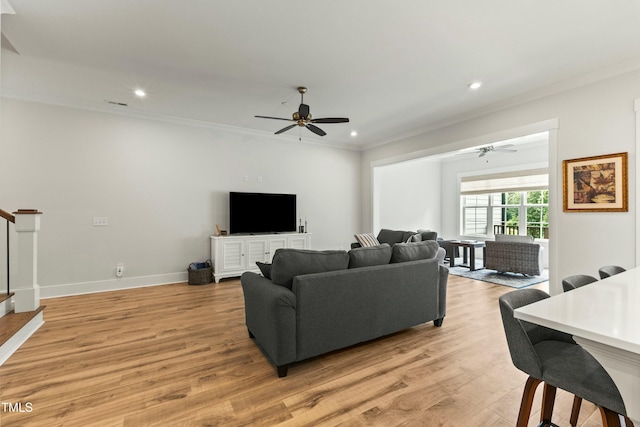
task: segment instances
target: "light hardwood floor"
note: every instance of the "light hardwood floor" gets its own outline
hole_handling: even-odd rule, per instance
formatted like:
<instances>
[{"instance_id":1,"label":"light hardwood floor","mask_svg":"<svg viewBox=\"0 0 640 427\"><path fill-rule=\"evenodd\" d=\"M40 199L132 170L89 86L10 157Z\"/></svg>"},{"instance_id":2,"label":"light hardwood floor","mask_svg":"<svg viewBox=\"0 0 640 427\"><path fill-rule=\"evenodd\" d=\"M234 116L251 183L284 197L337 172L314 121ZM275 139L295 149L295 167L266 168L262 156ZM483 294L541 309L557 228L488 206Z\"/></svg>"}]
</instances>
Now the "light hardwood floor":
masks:
<instances>
[{"instance_id":1,"label":"light hardwood floor","mask_svg":"<svg viewBox=\"0 0 640 427\"><path fill-rule=\"evenodd\" d=\"M280 378L248 336L244 322L243 296L238 279L202 286L179 284L45 300L45 325L0 368L0 426L243 426L247 425L320 426L482 426L503 427L514 426L526 376L511 365L496 298L512 289L450 275L447 314L442 328L427 324L291 366L287 378ZM553 421L560 426L568 426L572 395L558 391ZM601 426L599 413L593 405L584 401L579 422L582 427ZM539 386L530 426L537 426L542 390ZM9 412L6 403L21 403L24 412Z\"/></svg>"}]
</instances>

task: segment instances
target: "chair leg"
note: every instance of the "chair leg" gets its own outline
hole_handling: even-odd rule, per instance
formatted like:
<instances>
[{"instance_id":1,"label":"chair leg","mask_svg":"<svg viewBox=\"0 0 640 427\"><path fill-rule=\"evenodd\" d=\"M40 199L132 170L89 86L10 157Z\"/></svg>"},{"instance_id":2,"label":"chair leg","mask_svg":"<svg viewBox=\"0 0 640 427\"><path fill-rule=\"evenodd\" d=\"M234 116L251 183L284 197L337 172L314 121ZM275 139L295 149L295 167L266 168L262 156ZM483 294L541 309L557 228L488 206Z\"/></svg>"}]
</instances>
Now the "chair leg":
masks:
<instances>
[{"instance_id":1,"label":"chair leg","mask_svg":"<svg viewBox=\"0 0 640 427\"><path fill-rule=\"evenodd\" d=\"M577 425L580 410L582 401L582 398L578 397L579 396L574 396L573 404L572 409L570 420L570 424L572 427L576 427Z\"/></svg>"},{"instance_id":2,"label":"chair leg","mask_svg":"<svg viewBox=\"0 0 640 427\"><path fill-rule=\"evenodd\" d=\"M541 380L529 376L525 384L518 417L516 427L526 427L528 423L531 412L532 405L535 394L536 389L539 384Z\"/></svg>"},{"instance_id":3,"label":"chair leg","mask_svg":"<svg viewBox=\"0 0 640 427\"><path fill-rule=\"evenodd\" d=\"M556 387L545 383L543 391L543 399L542 406L541 415L540 419L541 425L553 425L551 421L556 393Z\"/></svg>"},{"instance_id":4,"label":"chair leg","mask_svg":"<svg viewBox=\"0 0 640 427\"><path fill-rule=\"evenodd\" d=\"M603 427L621 427L620 419L617 413L603 407L599 407L601 414Z\"/></svg>"}]
</instances>

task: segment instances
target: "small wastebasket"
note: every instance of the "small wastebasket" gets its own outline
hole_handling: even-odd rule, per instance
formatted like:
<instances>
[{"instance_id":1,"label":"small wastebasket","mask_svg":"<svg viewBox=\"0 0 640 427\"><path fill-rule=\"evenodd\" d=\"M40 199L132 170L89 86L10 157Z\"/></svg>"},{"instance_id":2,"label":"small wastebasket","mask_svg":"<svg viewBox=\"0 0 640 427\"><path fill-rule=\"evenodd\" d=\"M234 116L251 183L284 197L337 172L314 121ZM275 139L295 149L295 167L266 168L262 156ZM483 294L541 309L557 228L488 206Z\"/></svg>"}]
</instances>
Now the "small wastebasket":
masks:
<instances>
[{"instance_id":1,"label":"small wastebasket","mask_svg":"<svg viewBox=\"0 0 640 427\"><path fill-rule=\"evenodd\" d=\"M213 281L211 260L208 260L203 263L190 263L188 270L188 285L202 285L211 283Z\"/></svg>"}]
</instances>

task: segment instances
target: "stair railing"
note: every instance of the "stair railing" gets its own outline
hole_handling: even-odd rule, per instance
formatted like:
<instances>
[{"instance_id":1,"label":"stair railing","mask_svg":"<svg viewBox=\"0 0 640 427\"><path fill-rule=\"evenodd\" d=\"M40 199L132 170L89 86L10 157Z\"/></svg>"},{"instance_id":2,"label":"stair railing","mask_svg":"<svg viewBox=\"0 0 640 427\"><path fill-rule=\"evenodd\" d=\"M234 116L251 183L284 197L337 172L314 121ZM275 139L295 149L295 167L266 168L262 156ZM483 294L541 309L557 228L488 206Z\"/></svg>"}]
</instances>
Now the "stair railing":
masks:
<instances>
[{"instance_id":1,"label":"stair railing","mask_svg":"<svg viewBox=\"0 0 640 427\"><path fill-rule=\"evenodd\" d=\"M0 216L6 220L6 260L7 282L7 296L10 292L10 244L9 235L10 237L9 223L15 223L15 216L1 209L0 210Z\"/></svg>"}]
</instances>

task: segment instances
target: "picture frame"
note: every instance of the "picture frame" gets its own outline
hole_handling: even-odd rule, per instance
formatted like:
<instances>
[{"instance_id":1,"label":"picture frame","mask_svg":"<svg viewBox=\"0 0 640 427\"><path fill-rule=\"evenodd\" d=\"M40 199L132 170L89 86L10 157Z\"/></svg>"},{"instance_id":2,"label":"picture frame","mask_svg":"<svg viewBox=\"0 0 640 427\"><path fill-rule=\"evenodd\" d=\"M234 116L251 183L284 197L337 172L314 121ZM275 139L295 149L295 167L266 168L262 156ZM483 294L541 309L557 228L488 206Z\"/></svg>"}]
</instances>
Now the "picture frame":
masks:
<instances>
[{"instance_id":1,"label":"picture frame","mask_svg":"<svg viewBox=\"0 0 640 427\"><path fill-rule=\"evenodd\" d=\"M572 159L563 161L563 211L568 212L628 212L628 152Z\"/></svg>"}]
</instances>

